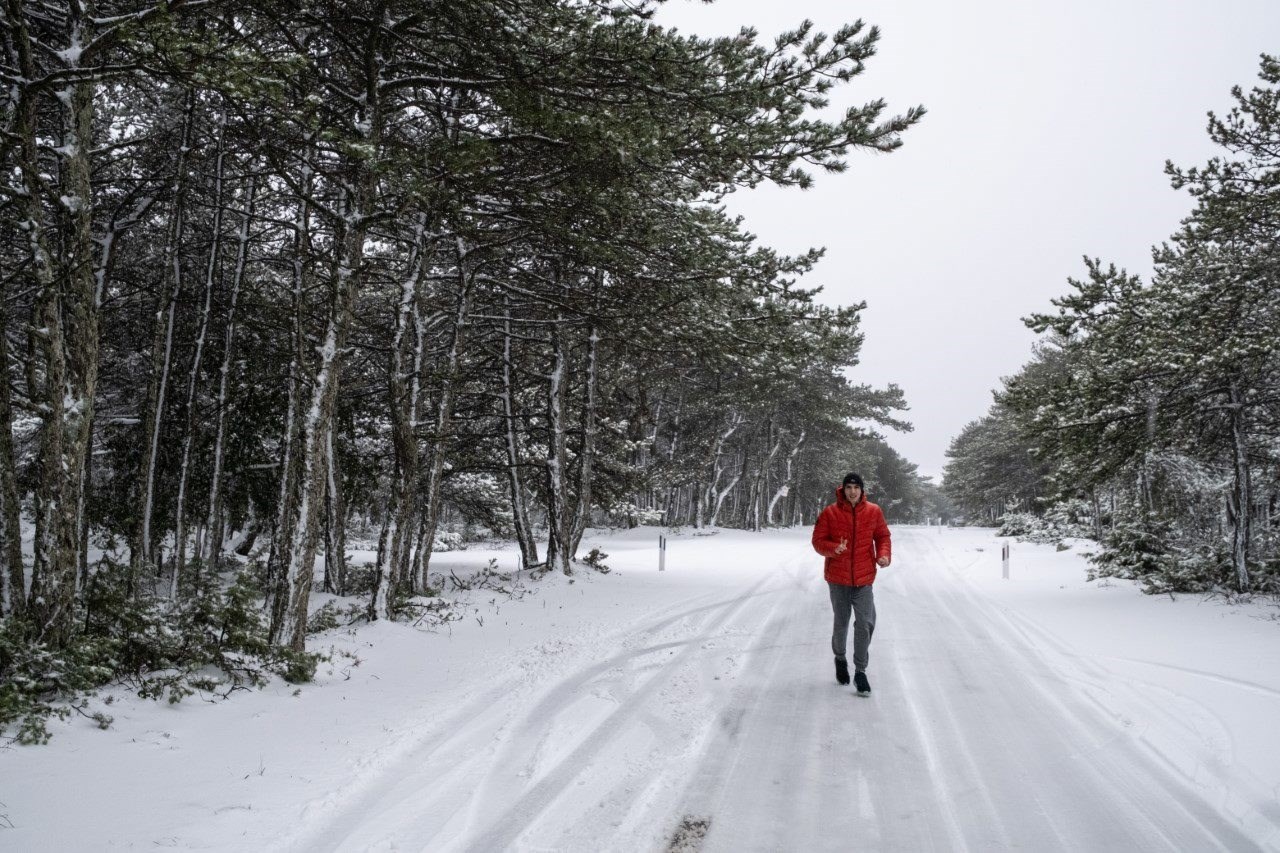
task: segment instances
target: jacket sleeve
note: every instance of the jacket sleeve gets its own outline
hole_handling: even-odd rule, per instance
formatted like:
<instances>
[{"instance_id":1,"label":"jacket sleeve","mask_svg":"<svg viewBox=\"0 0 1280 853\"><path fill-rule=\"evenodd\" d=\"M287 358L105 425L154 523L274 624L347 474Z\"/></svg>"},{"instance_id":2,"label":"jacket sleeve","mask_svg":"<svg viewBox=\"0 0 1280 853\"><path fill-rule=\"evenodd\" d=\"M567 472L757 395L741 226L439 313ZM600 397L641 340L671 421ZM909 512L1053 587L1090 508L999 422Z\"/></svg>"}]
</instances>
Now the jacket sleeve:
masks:
<instances>
[{"instance_id":1,"label":"jacket sleeve","mask_svg":"<svg viewBox=\"0 0 1280 853\"><path fill-rule=\"evenodd\" d=\"M836 557L835 550L839 543L831 539L830 520L830 514L824 509L820 514L814 527L812 538L812 545L815 551L824 557L831 558Z\"/></svg>"},{"instance_id":2,"label":"jacket sleeve","mask_svg":"<svg viewBox=\"0 0 1280 853\"><path fill-rule=\"evenodd\" d=\"M873 537L875 548L877 558L882 557L888 557L892 560L891 551L891 535L882 511L878 511L878 516L876 529L873 533Z\"/></svg>"}]
</instances>

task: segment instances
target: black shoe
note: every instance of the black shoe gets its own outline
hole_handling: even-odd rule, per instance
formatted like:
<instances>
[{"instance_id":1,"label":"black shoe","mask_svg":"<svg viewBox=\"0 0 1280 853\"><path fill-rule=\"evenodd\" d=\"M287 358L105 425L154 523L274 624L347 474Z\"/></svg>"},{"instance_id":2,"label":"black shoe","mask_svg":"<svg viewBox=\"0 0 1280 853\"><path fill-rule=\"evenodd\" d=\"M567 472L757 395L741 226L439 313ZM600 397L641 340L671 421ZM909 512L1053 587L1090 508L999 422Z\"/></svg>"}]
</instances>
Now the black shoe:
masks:
<instances>
[{"instance_id":1,"label":"black shoe","mask_svg":"<svg viewBox=\"0 0 1280 853\"><path fill-rule=\"evenodd\" d=\"M871 692L871 688L866 674L860 671L855 673L854 678L856 690L859 696L869 696Z\"/></svg>"},{"instance_id":2,"label":"black shoe","mask_svg":"<svg viewBox=\"0 0 1280 853\"><path fill-rule=\"evenodd\" d=\"M836 658L835 662L837 682L842 685L846 685L850 683L850 679L848 667L846 659Z\"/></svg>"}]
</instances>

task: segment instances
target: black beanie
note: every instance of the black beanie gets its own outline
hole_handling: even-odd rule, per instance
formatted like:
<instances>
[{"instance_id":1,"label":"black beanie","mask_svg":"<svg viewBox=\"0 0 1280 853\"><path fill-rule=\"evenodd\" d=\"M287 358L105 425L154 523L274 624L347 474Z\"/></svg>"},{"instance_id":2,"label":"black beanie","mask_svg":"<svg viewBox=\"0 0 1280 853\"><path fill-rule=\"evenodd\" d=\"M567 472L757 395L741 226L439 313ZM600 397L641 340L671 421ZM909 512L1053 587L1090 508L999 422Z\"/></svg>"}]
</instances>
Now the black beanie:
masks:
<instances>
[{"instance_id":1,"label":"black beanie","mask_svg":"<svg viewBox=\"0 0 1280 853\"><path fill-rule=\"evenodd\" d=\"M843 477L842 487L851 484L856 484L861 489L865 491L865 487L863 479L861 475L854 472L850 472Z\"/></svg>"}]
</instances>

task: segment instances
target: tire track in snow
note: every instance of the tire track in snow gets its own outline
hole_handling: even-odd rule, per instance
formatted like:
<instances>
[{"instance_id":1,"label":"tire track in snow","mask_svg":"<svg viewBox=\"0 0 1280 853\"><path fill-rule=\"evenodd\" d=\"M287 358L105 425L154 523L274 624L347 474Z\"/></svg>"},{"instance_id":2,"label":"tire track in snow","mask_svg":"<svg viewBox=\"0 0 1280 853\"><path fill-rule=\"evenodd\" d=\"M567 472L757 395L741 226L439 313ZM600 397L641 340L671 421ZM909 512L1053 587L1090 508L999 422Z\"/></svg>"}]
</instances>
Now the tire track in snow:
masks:
<instances>
[{"instance_id":1,"label":"tire track in snow","mask_svg":"<svg viewBox=\"0 0 1280 853\"><path fill-rule=\"evenodd\" d=\"M760 816L783 811L793 814L803 808L805 800L821 790L823 762L815 762L807 751L799 764L795 759L794 743L812 743L813 716L808 712L809 691L789 690L772 693L786 674L781 671L795 642L804 599L797 592L797 584L793 584L760 633L761 641L750 650L741 685L733 690L720 718L733 724L720 726L711 738L679 814L669 820L672 830L682 815L711 816L711 824L703 850L741 849L739 838L748 835L755 850L804 849L807 821L768 819L726 826L725 815L729 811ZM789 729L795 740L771 736L779 727ZM751 784L738 784L742 776L751 777Z\"/></svg>"},{"instance_id":2,"label":"tire track in snow","mask_svg":"<svg viewBox=\"0 0 1280 853\"><path fill-rule=\"evenodd\" d=\"M953 636L962 634L958 627L986 626L1001 654L987 658L997 669L982 676L996 688L999 701L986 706L1003 717L997 726L1020 745L1014 754L1037 757L1037 764L1023 771L1024 789L1012 789L1005 780L1008 770L991 774L1003 789L1003 797L1018 802L1029 792L1038 792L1037 802L1053 804L1040 816L1065 849L1072 849L1085 839L1094 844L1121 844L1132 849L1179 850L1181 845L1169 832L1161 808L1153 806L1142 794L1149 789L1145 768L1134 773L1134 756L1126 753L1126 734L1090 712L1088 705L1071 701L1070 678L1060 670L1053 670L1054 678L1047 680L1034 670L1048 664L1041 647L1009 633L1000 618L1004 610L971 590L933 539L922 536L935 560L949 570L945 584L931 584L924 590L953 623ZM1088 798L1089 821L1081 820L1082 803Z\"/></svg>"},{"instance_id":3,"label":"tire track in snow","mask_svg":"<svg viewBox=\"0 0 1280 853\"><path fill-rule=\"evenodd\" d=\"M1066 755L1056 759L1062 770L1076 772L1082 756L1104 753L1120 742L1121 735L1080 720L1079 709L1062 701L1063 695L1058 683L1049 684L1037 670L1040 656L1036 648L1007 637L991 613L994 603L976 596L953 572L950 578L934 574L932 583L921 583L923 576L912 576L913 595L925 600L946 622L942 635L955 647L948 659L961 685L977 685L960 693L961 700L940 693L934 698L952 726L959 743L965 744L971 786L979 788L988 809L1023 819L1002 829L1009 844L1011 832L1023 846L1072 848L1080 843L1080 828L1071 826L1076 809L1063 807L1079 797L1074 791L1090 791L1095 785L1112 785L1084 761L1086 777L1068 784L1046 772L1045 755L1061 742ZM933 563L955 568L931 537L917 533L914 538L925 542ZM1146 830L1159 837L1162 829L1150 822ZM967 720L957 713L957 706L967 711ZM1027 822L1026 814L1036 814L1037 821ZM985 716L988 726L975 725Z\"/></svg>"},{"instance_id":4,"label":"tire track in snow","mask_svg":"<svg viewBox=\"0 0 1280 853\"><path fill-rule=\"evenodd\" d=\"M1275 799L1260 782L1242 790L1238 773L1228 774L1235 746L1227 726L1198 701L1159 685L1117 674L1071 648L1055 634L1022 614L1001 608L998 614L1011 629L1036 648L1053 652L1049 662L1076 694L1110 725L1126 728L1137 726L1136 720L1142 720L1142 726L1130 735L1141 759L1157 763L1166 773L1172 796L1192 799L1187 808L1207 834L1213 834L1215 826L1231 815L1233 828L1249 831L1254 837L1267 837L1272 844L1280 835L1280 810L1265 807ZM1203 743L1208 751L1227 749L1226 759L1200 760L1183 741L1184 736ZM1195 714L1209 719L1220 736L1215 742L1195 724ZM1249 690L1255 685L1224 678L1223 683L1262 695L1270 692ZM1105 659L1148 664L1184 672L1180 667L1110 656Z\"/></svg>"},{"instance_id":5,"label":"tire track in snow","mask_svg":"<svg viewBox=\"0 0 1280 853\"><path fill-rule=\"evenodd\" d=\"M464 842L476 823L492 817L483 811L494 803L481 793L494 776L510 770L503 757L517 731L529 717L557 712L543 700L531 714L522 699L504 700L499 696L455 730L432 726L433 738L425 740L421 749L384 768L379 781L345 800L344 806L306 836L307 842L290 849L347 851L454 848ZM569 697L572 689L592 685L610 672L666 650L687 650L702 637L688 638L691 629L707 633L741 609L768 595L760 590L767 577L749 589L726 598L721 591L699 595L652 613L600 640L601 645L625 646L625 650L582 670L571 670L558 689L561 696ZM683 638L672 642L651 642L674 632ZM545 689L543 684L530 684L525 687Z\"/></svg>"},{"instance_id":6,"label":"tire track in snow","mask_svg":"<svg viewBox=\"0 0 1280 853\"><path fill-rule=\"evenodd\" d=\"M483 809L486 803L515 801L477 835L462 843L463 849L484 852L513 849L523 833L545 817L550 806L569 789L571 783L605 748L621 739L636 722L645 725L646 706L673 675L695 658L705 643L762 596L759 591L771 578L764 577L743 594L716 608L702 608L711 618L696 636L617 655L561 682L523 718L475 799L474 824L486 819ZM665 649L679 650L639 686L626 691L618 706L585 735L581 742L530 785L511 777L510 767L526 767L557 717L580 700L582 688L621 663ZM654 625L656 631L671 625L674 620L668 619Z\"/></svg>"},{"instance_id":7,"label":"tire track in snow","mask_svg":"<svg viewBox=\"0 0 1280 853\"><path fill-rule=\"evenodd\" d=\"M1026 783L1039 793L1052 792L1047 801L1060 805L1043 815L1067 849L1078 849L1082 840L1091 838L1094 844L1123 843L1131 849L1255 849L1256 845L1241 833L1239 827L1219 813L1166 768L1117 723L1116 715L1097 699L1097 693L1121 682L1093 661L1080 657L1058 638L1021 615L979 596L962 580L947 557L930 536L911 531L912 542L923 541L934 560L948 568L947 584L914 583L916 595L927 595L951 623L950 636L965 640L979 625L989 630L998 654L984 657L998 669L979 676L1000 694L999 704L987 706L1002 715L1005 736L1023 741L1023 747L1013 752L1033 755L1038 743L1025 737L1037 729L1042 766L1028 769ZM1001 797L1017 801L1027 794L1001 780ZM1089 798L1088 819L1076 813L1082 800ZM1147 702L1149 714L1164 714L1154 703ZM1045 679L1036 668L1047 667L1054 677ZM1074 658L1073 666L1064 666L1063 657ZM1051 762L1046 754L1060 753Z\"/></svg>"},{"instance_id":8,"label":"tire track in snow","mask_svg":"<svg viewBox=\"0 0 1280 853\"><path fill-rule=\"evenodd\" d=\"M473 749L480 749L502 721L493 711L507 686L499 686L484 692L441 721L413 730L368 756L355 767L352 780L336 789L307 803L303 808L292 831L265 843L264 850L297 851L338 850L352 836L343 828L357 822L351 815L367 808L369 803L380 803L379 808L394 808L395 802L388 803L388 782L398 775L395 771L407 764L451 767L448 776L456 776L464 765L457 757Z\"/></svg>"},{"instance_id":9,"label":"tire track in snow","mask_svg":"<svg viewBox=\"0 0 1280 853\"><path fill-rule=\"evenodd\" d=\"M920 707L921 685L924 679L916 677L908 661L896 654L891 656L904 699L903 710L910 723L916 741L919 745L925 762L925 771L935 795L935 802L940 805L943 818L945 849L967 851L969 847L957 809L958 797L943 761L945 748L925 718L926 712ZM882 644L886 641L882 635Z\"/></svg>"},{"instance_id":10,"label":"tire track in snow","mask_svg":"<svg viewBox=\"0 0 1280 853\"><path fill-rule=\"evenodd\" d=\"M268 850L320 851L367 850L381 844L387 827L420 820L425 812L441 829L468 807L471 793L482 778L503 731L511 722L511 696L520 694L521 686L507 683L481 693L445 719L415 727L359 762L353 780L305 805L296 828L265 844ZM689 617L723 608L727 603L721 599L703 605L704 598L719 598L719 593L708 593L663 609L676 610L635 629L642 635L656 633Z\"/></svg>"},{"instance_id":11,"label":"tire track in snow","mask_svg":"<svg viewBox=\"0 0 1280 853\"><path fill-rule=\"evenodd\" d=\"M994 634L984 611L985 603L973 600L929 568L945 557L929 538L904 530L904 548L925 543L925 548L911 547L916 562L902 576L903 605L922 611L931 619L931 635L916 633L903 644L912 660L926 662L914 680L928 688L911 688L902 699L918 713L948 730L935 736L943 755L940 772L951 779L952 814L958 817L968 844L980 849L1023 847L1030 849L1076 849L1080 844L1079 833L1060 812L1074 796L1067 786L1046 779L1039 764L1045 751L1048 712L1029 697L1027 691L1036 681L1026 677L1026 656L1010 655L1011 645ZM982 808L973 808L972 797L979 799ZM959 608L959 597L965 597L964 609Z\"/></svg>"},{"instance_id":12,"label":"tire track in snow","mask_svg":"<svg viewBox=\"0 0 1280 853\"><path fill-rule=\"evenodd\" d=\"M1106 660L1112 660L1171 670L1196 676L1272 699L1280 699L1280 691L1248 680L1230 677L1189 667L1142 659L1112 655L1106 656Z\"/></svg>"}]
</instances>

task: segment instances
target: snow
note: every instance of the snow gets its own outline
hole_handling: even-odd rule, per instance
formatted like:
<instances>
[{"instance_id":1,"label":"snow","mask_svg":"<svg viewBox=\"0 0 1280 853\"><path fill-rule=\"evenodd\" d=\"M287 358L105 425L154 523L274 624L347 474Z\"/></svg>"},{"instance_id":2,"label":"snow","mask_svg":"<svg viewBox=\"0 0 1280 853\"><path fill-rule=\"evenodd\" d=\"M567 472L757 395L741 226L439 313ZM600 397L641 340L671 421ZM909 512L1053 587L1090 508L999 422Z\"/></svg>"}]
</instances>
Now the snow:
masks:
<instances>
[{"instance_id":1,"label":"snow","mask_svg":"<svg viewBox=\"0 0 1280 853\"><path fill-rule=\"evenodd\" d=\"M523 579L518 599L483 590L457 594L461 620L433 628L381 622L312 637L310 647L345 651L301 689L283 683L214 703L157 704L114 690L109 731L84 718L54 724L51 745L0 750L0 814L4 849L58 851L172 848L226 850L666 850L679 832L681 850L1207 850L1280 849L1280 622L1273 604L1144 596L1129 582L1086 582L1081 542L1061 553L1046 545L1012 544L1011 579L1001 579L1000 540L989 530L894 527L894 565L879 572L869 699L834 683L828 642L830 618L820 559L810 550L807 531L589 531L582 548L602 547L613 573ZM495 559L503 571L519 564L514 546L436 553L431 570L465 577ZM658 573L658 534L668 536L666 572Z\"/></svg>"},{"instance_id":2,"label":"snow","mask_svg":"<svg viewBox=\"0 0 1280 853\"><path fill-rule=\"evenodd\" d=\"M75 67L79 65L80 58L83 52L83 45L81 41L82 34L78 23L72 30L69 47L55 53L67 67Z\"/></svg>"}]
</instances>

